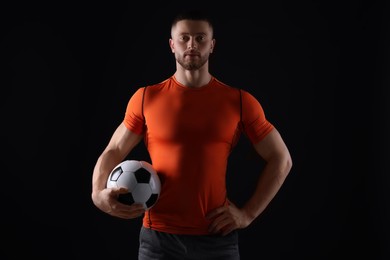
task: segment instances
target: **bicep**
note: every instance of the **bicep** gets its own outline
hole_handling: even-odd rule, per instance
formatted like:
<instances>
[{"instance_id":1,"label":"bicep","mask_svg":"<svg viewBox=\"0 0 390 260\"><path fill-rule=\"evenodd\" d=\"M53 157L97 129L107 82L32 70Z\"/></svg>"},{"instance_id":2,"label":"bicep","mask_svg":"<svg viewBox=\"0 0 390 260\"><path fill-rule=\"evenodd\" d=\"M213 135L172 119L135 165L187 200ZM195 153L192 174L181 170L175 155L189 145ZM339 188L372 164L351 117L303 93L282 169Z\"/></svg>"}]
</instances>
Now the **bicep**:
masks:
<instances>
[{"instance_id":1,"label":"bicep","mask_svg":"<svg viewBox=\"0 0 390 260\"><path fill-rule=\"evenodd\" d=\"M279 132L274 128L270 133L265 136L262 140L255 144L254 143L254 147L257 152L264 160L269 161L273 159L274 158L281 158L285 159L290 160L290 155L287 147Z\"/></svg>"},{"instance_id":2,"label":"bicep","mask_svg":"<svg viewBox=\"0 0 390 260\"><path fill-rule=\"evenodd\" d=\"M120 156L124 158L138 143L142 140L143 136L135 133L131 131L125 126L123 122L117 127L117 128L111 138L109 143L107 147L107 150L116 151Z\"/></svg>"}]
</instances>

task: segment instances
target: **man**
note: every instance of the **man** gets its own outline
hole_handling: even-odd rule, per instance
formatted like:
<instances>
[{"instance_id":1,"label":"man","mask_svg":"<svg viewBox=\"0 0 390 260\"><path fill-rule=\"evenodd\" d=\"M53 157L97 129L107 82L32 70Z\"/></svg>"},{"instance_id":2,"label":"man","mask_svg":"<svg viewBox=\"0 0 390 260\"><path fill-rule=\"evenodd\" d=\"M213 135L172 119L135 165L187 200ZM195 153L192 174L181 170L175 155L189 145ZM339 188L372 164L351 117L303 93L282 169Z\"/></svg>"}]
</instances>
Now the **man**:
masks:
<instances>
[{"instance_id":1,"label":"man","mask_svg":"<svg viewBox=\"0 0 390 260\"><path fill-rule=\"evenodd\" d=\"M99 209L113 216L125 219L137 218L143 215L143 224L141 228L139 255L139 260L164 259L240 259L237 230L248 227L266 208L281 187L292 167L292 161L289 151L277 129L266 118L260 103L247 91L229 86L216 79L209 71L209 55L213 52L216 42L213 36L213 26L209 19L200 12L192 11L179 14L172 23L171 31L170 48L176 59L176 72L169 78L157 84L139 88L129 100L124 119L115 131L107 146L96 162L93 174L92 200ZM162 184L162 190L158 201L148 212L140 205L123 205L116 200L119 194L126 193L126 189L109 189L105 187L107 178L111 170L124 159L143 138L151 158L151 163L158 173ZM238 140L241 132L248 137L258 154L265 160L266 164L259 176L257 186L252 196L242 207L237 207L227 199L226 182L226 174L228 157Z\"/></svg>"}]
</instances>

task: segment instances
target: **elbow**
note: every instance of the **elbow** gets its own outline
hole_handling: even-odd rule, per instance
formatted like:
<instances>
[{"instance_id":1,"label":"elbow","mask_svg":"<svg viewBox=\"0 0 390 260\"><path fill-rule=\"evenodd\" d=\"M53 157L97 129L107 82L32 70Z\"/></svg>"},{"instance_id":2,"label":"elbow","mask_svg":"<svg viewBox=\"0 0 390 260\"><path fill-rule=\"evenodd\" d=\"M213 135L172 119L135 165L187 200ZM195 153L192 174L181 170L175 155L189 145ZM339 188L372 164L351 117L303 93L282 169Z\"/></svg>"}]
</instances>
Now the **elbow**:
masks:
<instances>
[{"instance_id":1,"label":"elbow","mask_svg":"<svg viewBox=\"0 0 390 260\"><path fill-rule=\"evenodd\" d=\"M287 176L290 172L292 168L293 164L293 162L291 156L288 154L283 161L284 161L283 164L282 171L285 176Z\"/></svg>"},{"instance_id":2,"label":"elbow","mask_svg":"<svg viewBox=\"0 0 390 260\"><path fill-rule=\"evenodd\" d=\"M279 155L278 159L275 159L275 166L277 169L278 174L280 179L284 180L287 177L291 170L293 165L292 159L290 154L289 153L285 153L281 155Z\"/></svg>"}]
</instances>

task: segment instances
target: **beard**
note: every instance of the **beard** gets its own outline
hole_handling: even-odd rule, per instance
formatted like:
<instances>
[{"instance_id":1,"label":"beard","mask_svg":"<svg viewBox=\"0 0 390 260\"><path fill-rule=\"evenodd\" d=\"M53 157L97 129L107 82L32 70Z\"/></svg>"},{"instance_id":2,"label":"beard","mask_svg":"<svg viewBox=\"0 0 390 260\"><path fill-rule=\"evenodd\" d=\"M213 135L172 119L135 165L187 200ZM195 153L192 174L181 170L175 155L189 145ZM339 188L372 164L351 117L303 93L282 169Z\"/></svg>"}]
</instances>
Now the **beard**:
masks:
<instances>
[{"instance_id":1,"label":"beard","mask_svg":"<svg viewBox=\"0 0 390 260\"><path fill-rule=\"evenodd\" d=\"M184 60L186 59L182 56L178 56L177 54L176 59L176 61L185 69L191 71L200 69L203 65L207 63L208 59L208 56L202 56L198 59L194 59Z\"/></svg>"}]
</instances>

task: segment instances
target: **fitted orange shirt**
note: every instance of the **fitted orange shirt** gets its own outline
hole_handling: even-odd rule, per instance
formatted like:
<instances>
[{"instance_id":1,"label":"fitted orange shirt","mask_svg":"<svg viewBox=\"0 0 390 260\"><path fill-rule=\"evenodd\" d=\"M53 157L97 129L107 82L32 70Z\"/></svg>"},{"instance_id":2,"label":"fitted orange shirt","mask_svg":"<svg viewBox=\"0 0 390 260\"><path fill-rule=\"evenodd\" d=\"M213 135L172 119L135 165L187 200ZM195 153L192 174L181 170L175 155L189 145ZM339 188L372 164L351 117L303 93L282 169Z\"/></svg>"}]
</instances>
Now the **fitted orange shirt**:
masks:
<instances>
[{"instance_id":1,"label":"fitted orange shirt","mask_svg":"<svg viewBox=\"0 0 390 260\"><path fill-rule=\"evenodd\" d=\"M144 140L150 156L152 165L156 170L161 180L162 187L159 199L155 205L144 214L143 225L156 230L170 233L199 235L208 234L207 230L210 222L205 216L208 212L227 203L226 180L226 173L229 154L243 131L252 143L256 143L263 139L273 128L273 124L267 121L260 103L250 94L246 91L231 87L213 78L207 85L197 88L186 87L181 84L173 76L160 83L145 87L139 88L129 100L124 119L124 124L128 129L137 134L144 134Z\"/></svg>"}]
</instances>

